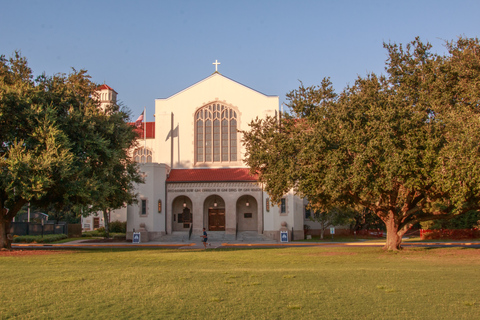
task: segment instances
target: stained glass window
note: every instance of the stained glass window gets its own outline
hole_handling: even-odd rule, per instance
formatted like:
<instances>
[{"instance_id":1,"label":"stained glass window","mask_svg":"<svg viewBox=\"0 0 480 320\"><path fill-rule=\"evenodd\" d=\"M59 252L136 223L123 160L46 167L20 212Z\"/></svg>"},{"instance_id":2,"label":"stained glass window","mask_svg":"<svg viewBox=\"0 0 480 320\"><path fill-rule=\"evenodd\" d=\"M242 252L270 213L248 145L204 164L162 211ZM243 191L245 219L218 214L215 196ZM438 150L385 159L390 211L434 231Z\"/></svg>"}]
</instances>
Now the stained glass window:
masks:
<instances>
[{"instance_id":1,"label":"stained glass window","mask_svg":"<svg viewBox=\"0 0 480 320\"><path fill-rule=\"evenodd\" d=\"M195 129L196 135L195 150L196 154L195 158L197 163L206 162L224 162L237 161L237 113L233 108L217 103L213 103L199 109L195 115Z\"/></svg>"}]
</instances>

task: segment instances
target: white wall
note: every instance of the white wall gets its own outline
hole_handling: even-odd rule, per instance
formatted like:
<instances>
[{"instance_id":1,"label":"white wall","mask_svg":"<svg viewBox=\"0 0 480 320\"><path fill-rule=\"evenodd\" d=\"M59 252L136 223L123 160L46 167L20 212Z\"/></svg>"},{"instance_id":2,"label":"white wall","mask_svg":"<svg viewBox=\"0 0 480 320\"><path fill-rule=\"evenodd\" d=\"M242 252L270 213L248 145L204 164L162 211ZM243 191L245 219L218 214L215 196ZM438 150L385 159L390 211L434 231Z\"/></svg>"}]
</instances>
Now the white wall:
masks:
<instances>
[{"instance_id":1,"label":"white wall","mask_svg":"<svg viewBox=\"0 0 480 320\"><path fill-rule=\"evenodd\" d=\"M138 203L133 205L128 206L127 228L127 232L132 232L134 228L137 231L141 229L141 224L145 224L147 230L152 236L164 234L165 232L165 217L166 213L165 200L165 182L169 169L168 165L155 163L140 164L140 171L144 176L145 184L138 184L136 190ZM145 215L142 215L141 210L141 200L144 199L147 201L147 211ZM162 203L162 211L158 213L158 202L160 199Z\"/></svg>"},{"instance_id":2,"label":"white wall","mask_svg":"<svg viewBox=\"0 0 480 320\"><path fill-rule=\"evenodd\" d=\"M155 109L157 150L162 150L155 158L157 162L170 164L171 139L166 139L171 127L171 114L174 113L174 128L179 127L179 137L174 140L174 168L194 168L194 131L195 127L194 116L196 111L204 106L217 101L237 110L237 130L248 130L248 124L258 116L274 115L279 106L278 96L267 96L225 77L218 73L215 73L209 77L182 91L166 99L155 99ZM209 165L210 167L235 166L243 167L242 159L245 151L240 142L241 140L240 134L238 134L237 144L240 148L239 161L235 163L217 163Z\"/></svg>"}]
</instances>

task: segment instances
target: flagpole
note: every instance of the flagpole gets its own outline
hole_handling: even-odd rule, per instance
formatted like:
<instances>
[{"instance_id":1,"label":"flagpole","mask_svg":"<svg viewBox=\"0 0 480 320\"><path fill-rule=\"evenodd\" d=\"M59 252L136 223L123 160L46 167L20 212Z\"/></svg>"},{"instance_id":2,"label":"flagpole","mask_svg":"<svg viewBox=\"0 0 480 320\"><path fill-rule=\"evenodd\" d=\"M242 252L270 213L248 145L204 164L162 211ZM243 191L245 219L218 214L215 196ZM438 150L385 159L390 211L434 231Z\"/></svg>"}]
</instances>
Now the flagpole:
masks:
<instances>
[{"instance_id":1,"label":"flagpole","mask_svg":"<svg viewBox=\"0 0 480 320\"><path fill-rule=\"evenodd\" d=\"M172 111L171 113L171 138L170 136L171 142L171 169L173 169L174 153L174 143L173 139L174 131L174 115Z\"/></svg>"},{"instance_id":2,"label":"flagpole","mask_svg":"<svg viewBox=\"0 0 480 320\"><path fill-rule=\"evenodd\" d=\"M146 144L146 107L144 107L144 119L143 117L144 123L144 146L146 152L146 147L147 149Z\"/></svg>"},{"instance_id":3,"label":"flagpole","mask_svg":"<svg viewBox=\"0 0 480 320\"><path fill-rule=\"evenodd\" d=\"M177 141L178 157L177 161L180 162L180 147L179 134L178 132L176 133L177 137ZM179 123L177 123L177 125L176 129L180 128L179 127Z\"/></svg>"}]
</instances>

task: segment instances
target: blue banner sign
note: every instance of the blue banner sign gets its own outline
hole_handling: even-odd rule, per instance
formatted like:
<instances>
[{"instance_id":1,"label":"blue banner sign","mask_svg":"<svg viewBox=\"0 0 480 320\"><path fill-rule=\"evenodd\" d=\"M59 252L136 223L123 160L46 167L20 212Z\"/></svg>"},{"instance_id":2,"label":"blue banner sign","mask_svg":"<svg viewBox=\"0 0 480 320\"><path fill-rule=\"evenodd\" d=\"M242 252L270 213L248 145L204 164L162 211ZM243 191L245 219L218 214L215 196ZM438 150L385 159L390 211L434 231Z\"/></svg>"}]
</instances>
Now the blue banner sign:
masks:
<instances>
[{"instance_id":1,"label":"blue banner sign","mask_svg":"<svg viewBox=\"0 0 480 320\"><path fill-rule=\"evenodd\" d=\"M140 243L140 233L138 232L134 232L133 234L133 238L132 243Z\"/></svg>"}]
</instances>

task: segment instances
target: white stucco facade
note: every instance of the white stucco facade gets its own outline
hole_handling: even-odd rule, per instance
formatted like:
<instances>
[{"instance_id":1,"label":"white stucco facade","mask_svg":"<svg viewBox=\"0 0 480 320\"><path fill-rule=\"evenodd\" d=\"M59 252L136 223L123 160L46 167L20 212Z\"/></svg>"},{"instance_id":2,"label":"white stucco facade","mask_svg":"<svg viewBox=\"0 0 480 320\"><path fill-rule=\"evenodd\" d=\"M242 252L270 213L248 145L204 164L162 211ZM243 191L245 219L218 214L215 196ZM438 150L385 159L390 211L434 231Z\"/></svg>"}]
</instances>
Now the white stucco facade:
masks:
<instances>
[{"instance_id":1,"label":"white stucco facade","mask_svg":"<svg viewBox=\"0 0 480 320\"><path fill-rule=\"evenodd\" d=\"M240 232L251 232L276 240L280 239L280 230L292 232L296 239L303 238L304 212L303 201L290 192L285 195L282 205L274 206L255 178L248 174L248 169L243 162L245 152L240 131L249 129L248 124L254 119L277 115L279 107L279 98L261 93L215 72L203 80L169 97L155 100L154 123L143 123L139 131L142 135L136 150L132 150L132 155L140 164L140 169L146 182L137 186L138 203L123 209L127 223L127 239L131 239L133 231L142 233L142 242L163 239L174 234L191 232L195 235L201 234L203 227L210 231L233 236Z\"/></svg>"}]
</instances>

